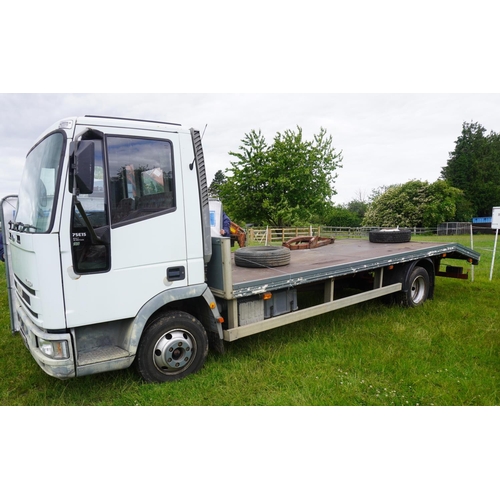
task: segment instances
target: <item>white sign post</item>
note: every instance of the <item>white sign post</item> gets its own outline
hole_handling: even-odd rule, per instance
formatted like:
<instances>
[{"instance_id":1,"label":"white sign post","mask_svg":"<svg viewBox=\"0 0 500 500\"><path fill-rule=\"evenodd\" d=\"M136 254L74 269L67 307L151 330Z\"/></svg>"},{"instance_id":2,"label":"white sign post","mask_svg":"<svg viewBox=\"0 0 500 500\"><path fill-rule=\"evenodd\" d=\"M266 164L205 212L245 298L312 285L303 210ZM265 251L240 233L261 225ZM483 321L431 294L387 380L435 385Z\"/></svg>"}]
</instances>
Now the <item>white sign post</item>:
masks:
<instances>
[{"instance_id":1,"label":"white sign post","mask_svg":"<svg viewBox=\"0 0 500 500\"><path fill-rule=\"evenodd\" d=\"M472 251L474 249L473 234L473 225L471 222L470 227L470 233L471 247ZM473 265L471 265L471 281L474 282L474 276L475 266Z\"/></svg>"},{"instance_id":2,"label":"white sign post","mask_svg":"<svg viewBox=\"0 0 500 500\"><path fill-rule=\"evenodd\" d=\"M491 227L496 230L494 247L492 260L490 274L490 281L492 281L493 271L496 254L497 243L499 230L500 228L500 207L495 207L493 208L492 217L492 223Z\"/></svg>"}]
</instances>

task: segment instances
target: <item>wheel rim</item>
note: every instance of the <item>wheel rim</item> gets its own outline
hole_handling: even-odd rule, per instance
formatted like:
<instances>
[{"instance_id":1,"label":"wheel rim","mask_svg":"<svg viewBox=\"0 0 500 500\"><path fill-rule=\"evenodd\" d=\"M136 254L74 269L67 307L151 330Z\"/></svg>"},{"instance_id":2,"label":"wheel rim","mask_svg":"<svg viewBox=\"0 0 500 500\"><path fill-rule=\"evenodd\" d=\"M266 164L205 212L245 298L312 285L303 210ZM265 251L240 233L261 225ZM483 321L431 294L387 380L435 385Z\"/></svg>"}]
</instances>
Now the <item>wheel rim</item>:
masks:
<instances>
[{"instance_id":1,"label":"wheel rim","mask_svg":"<svg viewBox=\"0 0 500 500\"><path fill-rule=\"evenodd\" d=\"M153 360L156 367L162 373L179 371L185 369L193 360L195 353L195 343L193 338L186 330L175 330L167 333L158 340L153 351Z\"/></svg>"},{"instance_id":2,"label":"wheel rim","mask_svg":"<svg viewBox=\"0 0 500 500\"><path fill-rule=\"evenodd\" d=\"M413 303L417 304L421 302L425 299L426 289L426 285L425 280L422 276L418 276L412 283L411 292L411 296Z\"/></svg>"}]
</instances>

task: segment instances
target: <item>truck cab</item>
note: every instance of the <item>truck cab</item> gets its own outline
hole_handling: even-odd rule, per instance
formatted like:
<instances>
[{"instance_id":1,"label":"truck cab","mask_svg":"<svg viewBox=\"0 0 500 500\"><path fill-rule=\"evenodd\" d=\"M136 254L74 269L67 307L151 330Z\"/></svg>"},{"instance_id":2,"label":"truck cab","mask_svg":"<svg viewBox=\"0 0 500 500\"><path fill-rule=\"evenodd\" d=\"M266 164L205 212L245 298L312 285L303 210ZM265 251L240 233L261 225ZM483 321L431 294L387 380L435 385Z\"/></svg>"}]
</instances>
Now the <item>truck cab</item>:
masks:
<instances>
[{"instance_id":1,"label":"truck cab","mask_svg":"<svg viewBox=\"0 0 500 500\"><path fill-rule=\"evenodd\" d=\"M214 299L205 282L205 267L211 256L210 220L203 154L199 132L175 124L91 116L67 118L56 123L42 134L27 156L14 216L4 221L9 250L7 266L12 329L21 333L33 357L47 373L60 378L65 378L129 367L135 360L143 334L158 319L181 303L183 314L196 311L196 324L218 341L223 336ZM174 326L174 341L166 339L160 347L153 342L161 356L145 355L152 373L158 372L160 381L175 378L197 369L200 351L194 344L201 344L201 355L205 356L207 339L198 339L184 326ZM177 353L173 362L165 352L170 349Z\"/></svg>"}]
</instances>

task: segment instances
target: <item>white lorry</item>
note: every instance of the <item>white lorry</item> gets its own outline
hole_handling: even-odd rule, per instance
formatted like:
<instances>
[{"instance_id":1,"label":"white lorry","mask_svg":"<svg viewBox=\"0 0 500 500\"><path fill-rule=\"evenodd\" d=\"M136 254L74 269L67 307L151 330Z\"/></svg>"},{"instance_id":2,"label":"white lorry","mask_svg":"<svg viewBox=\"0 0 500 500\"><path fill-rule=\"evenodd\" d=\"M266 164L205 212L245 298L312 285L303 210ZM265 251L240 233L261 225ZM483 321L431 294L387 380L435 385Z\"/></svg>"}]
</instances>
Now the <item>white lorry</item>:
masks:
<instances>
[{"instance_id":1,"label":"white lorry","mask_svg":"<svg viewBox=\"0 0 500 500\"><path fill-rule=\"evenodd\" d=\"M318 248L293 251L286 262L271 254L278 249L250 249L243 258L250 265L235 265L235 252L231 252L230 239L211 234L211 217L200 132L175 124L106 117L88 116L63 119L44 132L28 154L18 195L2 199L1 210L5 247L7 282L12 332L21 334L28 349L41 368L50 375L63 379L130 367L134 363L144 379L150 382L176 381L202 368L210 348L222 353L227 342L385 295L413 307L432 297L436 276L468 277L460 267L439 268L445 258L461 259L475 266L481 257L476 252L454 243L373 243L369 241L346 240ZM318 301L302 305L302 292L313 288L321 290ZM270 260L261 259L269 252Z\"/></svg>"}]
</instances>

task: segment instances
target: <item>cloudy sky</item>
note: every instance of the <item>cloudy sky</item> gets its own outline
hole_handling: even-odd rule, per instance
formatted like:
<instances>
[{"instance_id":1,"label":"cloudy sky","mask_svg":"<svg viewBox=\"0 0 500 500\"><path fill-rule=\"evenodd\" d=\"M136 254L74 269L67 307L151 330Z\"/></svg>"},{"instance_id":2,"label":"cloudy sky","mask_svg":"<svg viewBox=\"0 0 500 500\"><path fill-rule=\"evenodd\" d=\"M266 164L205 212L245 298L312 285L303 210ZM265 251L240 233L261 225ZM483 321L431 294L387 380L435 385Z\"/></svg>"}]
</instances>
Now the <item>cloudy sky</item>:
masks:
<instances>
[{"instance_id":1,"label":"cloudy sky","mask_svg":"<svg viewBox=\"0 0 500 500\"><path fill-rule=\"evenodd\" d=\"M139 9L120 9L119 16L112 4L100 4L98 17L91 8L64 11L71 25L61 25L59 16L45 16L47 4L33 4L29 16L24 16L24 3L6 5L4 15L9 20L0 32L0 43L3 48L0 85L0 197L17 192L25 156L39 134L48 126L64 117L86 114L139 118L175 122L202 130L207 126L204 141L209 181L217 171L230 167L230 152L238 149L245 132L261 129L270 144L276 133L300 126L309 139L323 127L332 135L335 148L343 153L343 168L337 172L335 203L340 204L371 193L376 188L415 179L437 181L465 121L478 121L488 130L500 131L500 99L496 61L497 23L489 1L477 0L472 7L464 1L421 1L418 8L392 0L327 3L311 0L305 6L294 1L253 1L252 8L222 0L210 2L168 3L168 10L157 16L156 3L145 0ZM61 2L48 2L59 9Z\"/></svg>"},{"instance_id":2,"label":"cloudy sky","mask_svg":"<svg viewBox=\"0 0 500 500\"><path fill-rule=\"evenodd\" d=\"M127 117L174 122L206 131L204 139L208 177L211 182L216 171L228 169L231 159L228 152L237 150L245 133L259 128L271 144L276 133L299 126L309 139L323 127L332 135L335 148L343 153L343 168L337 172L335 203L342 204L360 196L367 197L377 187L419 179L432 182L438 179L465 121L478 121L488 130L500 131L500 94L366 93L182 93L155 94L151 93L117 94L38 93L2 93L0 97L0 196L17 193L26 154L40 133L61 118L86 114Z\"/></svg>"}]
</instances>

